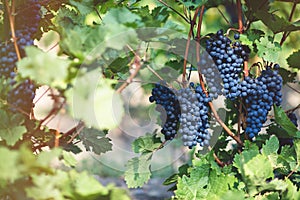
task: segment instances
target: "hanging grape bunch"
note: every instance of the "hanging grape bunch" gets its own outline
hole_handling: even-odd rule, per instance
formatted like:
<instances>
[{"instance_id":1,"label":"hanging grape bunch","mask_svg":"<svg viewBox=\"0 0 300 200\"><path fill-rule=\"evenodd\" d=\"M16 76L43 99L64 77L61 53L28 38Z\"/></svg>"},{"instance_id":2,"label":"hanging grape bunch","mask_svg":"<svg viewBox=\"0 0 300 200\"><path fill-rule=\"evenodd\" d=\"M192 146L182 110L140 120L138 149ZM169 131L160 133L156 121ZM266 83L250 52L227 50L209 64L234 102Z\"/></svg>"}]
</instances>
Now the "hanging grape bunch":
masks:
<instances>
[{"instance_id":1,"label":"hanging grape bunch","mask_svg":"<svg viewBox=\"0 0 300 200\"><path fill-rule=\"evenodd\" d=\"M281 103L282 99L281 89L282 85L282 78L278 73L279 65L275 64L272 69L272 65L267 65L265 70L262 71L260 76L256 78L246 77L244 81L242 81L241 86L241 93L245 103L247 116L246 117L246 125L245 132L249 137L251 139L257 135L260 132L263 125L267 120L267 116L273 105L275 103L278 107Z\"/></svg>"},{"instance_id":2,"label":"hanging grape bunch","mask_svg":"<svg viewBox=\"0 0 300 200\"><path fill-rule=\"evenodd\" d=\"M216 66L210 66L212 67L216 67L220 73L221 78L223 83L223 94L229 99L233 100L240 96L240 92L239 88L241 75L243 70L243 65L244 61L248 60L249 52L247 47L242 45L238 40L239 38L239 34L235 34L234 37L235 41L234 42L224 35L223 30L219 30L216 34L212 35L210 39L206 40L206 50L214 62ZM215 98L219 95L220 91L216 88L212 87L210 89L211 96ZM210 73L204 73L207 79L211 79L212 76L208 75ZM213 80L209 82L213 82Z\"/></svg>"},{"instance_id":3,"label":"hanging grape bunch","mask_svg":"<svg viewBox=\"0 0 300 200\"><path fill-rule=\"evenodd\" d=\"M11 111L15 112L30 113L33 106L32 101L35 96L35 91L36 87L33 82L27 79L20 82L17 86L15 85L17 81L14 80L17 74L17 70L16 63L18 61L18 57L13 41L1 41L0 46L0 76L7 79L11 79L10 83L15 87L9 92L7 99L8 102L11 107ZM25 47L33 45L33 41L34 35L37 32L40 19L41 19L41 13L40 11L41 7L40 3L36 0L31 0L26 7L18 8L17 11L15 27L15 33L18 49L19 49L20 57L25 57Z\"/></svg>"},{"instance_id":4,"label":"hanging grape bunch","mask_svg":"<svg viewBox=\"0 0 300 200\"><path fill-rule=\"evenodd\" d=\"M154 102L161 106L157 106L157 110L161 113L161 118L166 118L165 122L161 131L164 135L166 140L172 139L176 136L177 132L181 135L184 145L190 148L197 145L198 142L200 146L208 145L210 137L208 130L209 126L208 119L208 103L211 99L206 96L200 86L196 86L191 82L189 87L176 90L168 88L165 83L157 83L152 90L152 96L149 97L150 102Z\"/></svg>"}]
</instances>

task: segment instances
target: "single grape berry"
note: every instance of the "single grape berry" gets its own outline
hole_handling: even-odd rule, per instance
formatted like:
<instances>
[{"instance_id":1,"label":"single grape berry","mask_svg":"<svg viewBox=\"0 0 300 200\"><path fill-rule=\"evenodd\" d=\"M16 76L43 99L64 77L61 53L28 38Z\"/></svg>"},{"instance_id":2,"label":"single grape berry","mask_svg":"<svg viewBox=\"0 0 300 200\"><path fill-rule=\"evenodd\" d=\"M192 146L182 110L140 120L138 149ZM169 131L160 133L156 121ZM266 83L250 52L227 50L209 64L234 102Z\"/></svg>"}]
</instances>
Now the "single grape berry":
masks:
<instances>
[{"instance_id":1,"label":"single grape berry","mask_svg":"<svg viewBox=\"0 0 300 200\"><path fill-rule=\"evenodd\" d=\"M234 39L237 40L240 38L240 35L237 33L234 34Z\"/></svg>"}]
</instances>

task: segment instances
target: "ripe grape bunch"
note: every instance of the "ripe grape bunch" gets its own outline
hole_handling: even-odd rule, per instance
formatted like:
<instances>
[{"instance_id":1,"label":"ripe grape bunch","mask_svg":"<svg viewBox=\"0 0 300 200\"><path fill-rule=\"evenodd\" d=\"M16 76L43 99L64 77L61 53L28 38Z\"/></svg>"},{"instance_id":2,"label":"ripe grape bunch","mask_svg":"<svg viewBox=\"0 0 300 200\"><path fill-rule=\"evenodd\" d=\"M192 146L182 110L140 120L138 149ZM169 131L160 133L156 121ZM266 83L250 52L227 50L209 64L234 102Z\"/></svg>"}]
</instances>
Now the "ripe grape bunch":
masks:
<instances>
[{"instance_id":1,"label":"ripe grape bunch","mask_svg":"<svg viewBox=\"0 0 300 200\"><path fill-rule=\"evenodd\" d=\"M233 38L237 41L231 41L228 37L224 35L222 30L219 30L216 34L206 41L206 50L213 60L215 62L216 66L220 73L224 88L223 93L229 99L233 100L240 96L239 83L240 85L240 78L244 61L248 60L249 52L247 47L242 45L238 40L239 38L239 34L235 34ZM214 93L211 96L215 98L218 94L219 91L214 89L210 89L210 93Z\"/></svg>"},{"instance_id":2,"label":"ripe grape bunch","mask_svg":"<svg viewBox=\"0 0 300 200\"><path fill-rule=\"evenodd\" d=\"M161 117L166 119L161 132L165 135L165 139L168 140L172 139L176 136L177 132L182 135L183 144L191 148L199 143L200 146L208 145L210 137L208 130L209 126L208 119L208 108L207 104L211 99L206 96L200 86L195 86L192 82L189 88L185 88L178 90L172 90L167 87L165 83L157 83L152 91L152 96L150 96L149 101L158 104L157 110L161 112ZM164 113L163 108L165 111Z\"/></svg>"},{"instance_id":3,"label":"ripe grape bunch","mask_svg":"<svg viewBox=\"0 0 300 200\"><path fill-rule=\"evenodd\" d=\"M4 42L0 42L0 77L2 77L10 80L11 85L14 86L14 89L10 91L7 97L8 103L13 106L9 109L14 112L22 111L28 114L33 106L32 101L34 97L35 91L35 87L31 81L27 79L21 82L16 86L13 85L17 83L14 79L17 73L16 63L18 60L18 58L14 44L12 41L8 41ZM40 19L41 19L41 12L40 14L41 4L36 0L29 0L25 7L17 8L17 11L15 27L16 28L15 32L17 43L18 48L20 51L20 56L23 57L25 56L25 47L33 45L33 36L37 31Z\"/></svg>"},{"instance_id":4,"label":"ripe grape bunch","mask_svg":"<svg viewBox=\"0 0 300 200\"><path fill-rule=\"evenodd\" d=\"M197 145L198 142L200 146L208 145L210 139L210 135L208 131L209 126L208 117L208 102L212 100L205 95L200 85L195 86L194 83L190 83L190 87L181 89L176 92L180 105L181 113L180 120L180 125L178 133L182 135L182 138L184 146L188 146L190 148Z\"/></svg>"},{"instance_id":5,"label":"ripe grape bunch","mask_svg":"<svg viewBox=\"0 0 300 200\"><path fill-rule=\"evenodd\" d=\"M271 66L267 66L265 70L262 71L260 76L256 79L249 77L245 77L245 81L242 81L240 91L241 89L241 96L244 97L244 101L246 106L247 115L245 132L249 137L251 139L255 137L260 131L263 125L267 120L268 113L271 109L273 104L280 105L282 96L281 92L282 82L282 77L278 73L279 65L275 64L272 70Z\"/></svg>"},{"instance_id":6,"label":"ripe grape bunch","mask_svg":"<svg viewBox=\"0 0 300 200\"><path fill-rule=\"evenodd\" d=\"M161 113L160 117L161 119L164 123L163 127L161 131L164 135L166 140L170 140L174 138L177 132L180 115L180 106L177 97L174 92L176 91L170 89L167 87L165 82L160 82L162 83L156 83L154 88L152 90L152 96L149 97L149 100L151 103L155 101L156 104L161 105L156 107L156 110L160 112Z\"/></svg>"}]
</instances>

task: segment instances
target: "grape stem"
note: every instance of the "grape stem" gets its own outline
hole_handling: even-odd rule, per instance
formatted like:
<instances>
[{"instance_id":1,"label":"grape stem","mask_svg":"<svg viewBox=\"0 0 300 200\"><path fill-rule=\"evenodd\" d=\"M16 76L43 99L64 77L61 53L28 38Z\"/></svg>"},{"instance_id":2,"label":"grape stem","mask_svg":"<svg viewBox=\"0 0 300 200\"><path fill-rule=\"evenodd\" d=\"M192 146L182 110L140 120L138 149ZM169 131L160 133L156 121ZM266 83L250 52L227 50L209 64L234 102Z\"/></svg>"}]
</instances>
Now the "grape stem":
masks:
<instances>
[{"instance_id":1,"label":"grape stem","mask_svg":"<svg viewBox=\"0 0 300 200\"><path fill-rule=\"evenodd\" d=\"M193 30L197 16L198 13L200 8L198 7L196 10L192 20L188 23L190 23L190 29L188 35L186 46L184 58L183 68L182 79L182 83L185 88L186 84L186 72L187 62L189 50L191 37L193 34Z\"/></svg>"},{"instance_id":2,"label":"grape stem","mask_svg":"<svg viewBox=\"0 0 300 200\"><path fill-rule=\"evenodd\" d=\"M15 25L14 27L15 23L15 2L16 1L12 0L11 7L10 9L9 5L8 0L5 1L5 2L7 13L9 20L11 32L12 38L14 45L16 53L18 60L21 60L20 52L17 44L17 39L15 35Z\"/></svg>"},{"instance_id":3,"label":"grape stem","mask_svg":"<svg viewBox=\"0 0 300 200\"><path fill-rule=\"evenodd\" d=\"M201 7L200 16L198 21L197 30L197 38L196 49L196 53L197 57L196 57L198 65L198 71L199 81L202 88L202 89L207 97L208 97L208 93L206 90L202 74L201 75L200 65L199 67L200 57L200 43L201 29L202 19L203 21L204 6ZM217 121L228 134L231 137L240 145L243 146L243 143L238 136L235 135L227 126L221 119L218 114L213 105L212 102L208 102L208 104L210 108L213 113L215 118Z\"/></svg>"},{"instance_id":4,"label":"grape stem","mask_svg":"<svg viewBox=\"0 0 300 200\"><path fill-rule=\"evenodd\" d=\"M291 22L295 11L296 9L297 4L298 3L294 2L290 15L288 21ZM289 34L289 32L285 31L283 34L282 38L280 42L280 45L281 47L287 38Z\"/></svg>"},{"instance_id":5,"label":"grape stem","mask_svg":"<svg viewBox=\"0 0 300 200\"><path fill-rule=\"evenodd\" d=\"M242 33L244 29L242 19L242 11L241 4L241 0L237 0L237 6L238 20L238 24L239 28L238 29L239 33Z\"/></svg>"},{"instance_id":6,"label":"grape stem","mask_svg":"<svg viewBox=\"0 0 300 200\"><path fill-rule=\"evenodd\" d=\"M133 52L135 56L134 57L134 61L132 65L132 67L133 71L132 71L130 76L127 78L126 82L125 82L118 88L116 92L119 93L120 93L132 82L134 78L137 74L141 68L141 59L139 55L128 45L127 46L130 50L131 51Z\"/></svg>"}]
</instances>

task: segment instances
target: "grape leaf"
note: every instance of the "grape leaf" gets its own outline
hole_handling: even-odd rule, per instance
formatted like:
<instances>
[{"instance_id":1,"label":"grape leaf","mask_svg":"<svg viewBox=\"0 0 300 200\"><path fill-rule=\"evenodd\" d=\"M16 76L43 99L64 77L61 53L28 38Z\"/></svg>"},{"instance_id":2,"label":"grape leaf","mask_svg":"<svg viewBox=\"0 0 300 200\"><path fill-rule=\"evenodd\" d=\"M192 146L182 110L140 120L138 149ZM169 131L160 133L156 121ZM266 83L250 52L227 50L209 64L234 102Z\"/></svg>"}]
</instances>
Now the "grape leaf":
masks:
<instances>
[{"instance_id":1,"label":"grape leaf","mask_svg":"<svg viewBox=\"0 0 300 200\"><path fill-rule=\"evenodd\" d=\"M271 136L269 140L266 141L265 145L263 145L262 150L262 154L266 156L268 156L272 154L277 154L277 152L279 148L279 141L276 136Z\"/></svg>"},{"instance_id":2,"label":"grape leaf","mask_svg":"<svg viewBox=\"0 0 300 200\"><path fill-rule=\"evenodd\" d=\"M86 172L78 173L76 171L72 170L70 173L71 179L74 181L73 184L76 194L78 194L81 198L78 199L90 199L88 198L96 199L95 197L99 196L100 195L107 195L109 191L108 188L106 188L99 183L94 177L90 175Z\"/></svg>"},{"instance_id":3,"label":"grape leaf","mask_svg":"<svg viewBox=\"0 0 300 200\"><path fill-rule=\"evenodd\" d=\"M287 61L290 67L300 69L300 66L299 62L300 58L300 50L297 51L292 53L287 59Z\"/></svg>"},{"instance_id":4,"label":"grape leaf","mask_svg":"<svg viewBox=\"0 0 300 200\"><path fill-rule=\"evenodd\" d=\"M36 47L30 46L25 49L27 57L23 58L22 60L17 63L18 68L18 72L20 72L23 77L28 77L34 80L39 84L43 84L48 85L52 87L65 88L66 84L65 80L66 80L68 73L68 67L71 63L69 60L61 58L52 52L44 52Z\"/></svg>"},{"instance_id":5,"label":"grape leaf","mask_svg":"<svg viewBox=\"0 0 300 200\"><path fill-rule=\"evenodd\" d=\"M137 138L132 144L132 148L135 153L152 152L158 148L161 144L161 140L156 135L152 134L145 134L147 135Z\"/></svg>"},{"instance_id":6,"label":"grape leaf","mask_svg":"<svg viewBox=\"0 0 300 200\"><path fill-rule=\"evenodd\" d=\"M21 116L15 115L10 115L3 110L0 110L0 137L4 140L5 140L7 144L11 146L15 145L16 142L22 138L22 137L27 131L26 127L21 125L23 123L23 119L19 117Z\"/></svg>"},{"instance_id":7,"label":"grape leaf","mask_svg":"<svg viewBox=\"0 0 300 200\"><path fill-rule=\"evenodd\" d=\"M151 160L152 156L152 153L144 153L139 157L135 157L129 160L127 164L126 163L125 180L126 182L128 187L131 188L135 188L140 187L146 183L150 178L151 174L150 169Z\"/></svg>"},{"instance_id":8,"label":"grape leaf","mask_svg":"<svg viewBox=\"0 0 300 200\"><path fill-rule=\"evenodd\" d=\"M77 163L77 161L74 156L73 153L65 151L62 151L63 161L64 164L69 167L75 167Z\"/></svg>"},{"instance_id":9,"label":"grape leaf","mask_svg":"<svg viewBox=\"0 0 300 200\"><path fill-rule=\"evenodd\" d=\"M269 40L268 37L261 37L259 41L257 40L256 39L255 43L257 47L258 53L257 51L258 56L262 58L266 61L272 62L276 63L278 59L279 53L281 49L280 45L278 43L274 42L274 43Z\"/></svg>"},{"instance_id":10,"label":"grape leaf","mask_svg":"<svg viewBox=\"0 0 300 200\"><path fill-rule=\"evenodd\" d=\"M74 118L83 120L87 126L91 126L95 128L102 129L110 129L116 127L121 121L124 112L123 103L120 94L117 94L111 87L112 84L117 82L112 80L100 78L101 72L97 70L93 70L88 72L83 72L83 75L79 75L77 79L75 80L74 87L66 91L67 102L70 106L69 112Z\"/></svg>"},{"instance_id":11,"label":"grape leaf","mask_svg":"<svg viewBox=\"0 0 300 200\"><path fill-rule=\"evenodd\" d=\"M300 30L300 26L298 26L287 21L287 20L272 13L270 13L263 11L257 11L254 15L262 21L266 26L272 30L272 32L276 34L277 33L285 31L295 31Z\"/></svg>"},{"instance_id":12,"label":"grape leaf","mask_svg":"<svg viewBox=\"0 0 300 200\"><path fill-rule=\"evenodd\" d=\"M70 4L76 7L80 13L82 15L86 15L94 11L94 6L93 1L87 0L82 0L79 2L74 0L70 0Z\"/></svg>"},{"instance_id":13,"label":"grape leaf","mask_svg":"<svg viewBox=\"0 0 300 200\"><path fill-rule=\"evenodd\" d=\"M186 7L192 9L196 9L196 8L205 4L209 1L207 0L201 0L189 1L181 0L181 3Z\"/></svg>"},{"instance_id":14,"label":"grape leaf","mask_svg":"<svg viewBox=\"0 0 300 200\"><path fill-rule=\"evenodd\" d=\"M94 129L85 129L81 131L79 135L80 139L83 141L83 145L84 145L87 151L92 151L97 154L99 155L108 151L112 150L112 145L109 138L105 137L105 133L101 131Z\"/></svg>"},{"instance_id":15,"label":"grape leaf","mask_svg":"<svg viewBox=\"0 0 300 200\"><path fill-rule=\"evenodd\" d=\"M185 176L185 175L181 178L178 179L177 189L175 192L177 198L180 199L184 200L197 199L205 199L208 193L208 190L203 189L208 185L210 166L209 164L204 164L202 165L197 167L192 170L190 174L190 177Z\"/></svg>"},{"instance_id":16,"label":"grape leaf","mask_svg":"<svg viewBox=\"0 0 300 200\"><path fill-rule=\"evenodd\" d=\"M280 68L279 71L280 74L283 79L283 84L285 84L289 82L293 82L296 76L297 76L297 72L292 72L283 68Z\"/></svg>"},{"instance_id":17,"label":"grape leaf","mask_svg":"<svg viewBox=\"0 0 300 200\"><path fill-rule=\"evenodd\" d=\"M0 160L1 158L0 167L0 180L5 182L8 181L13 181L20 177L20 171L18 167L18 159L19 155L17 151L10 151L9 149L2 147L0 147Z\"/></svg>"},{"instance_id":18,"label":"grape leaf","mask_svg":"<svg viewBox=\"0 0 300 200\"><path fill-rule=\"evenodd\" d=\"M274 107L275 120L286 132L287 130L288 135L295 137L300 137L300 131L298 131L297 127L292 123L288 117L285 112L281 107L277 107L275 104Z\"/></svg>"}]
</instances>

